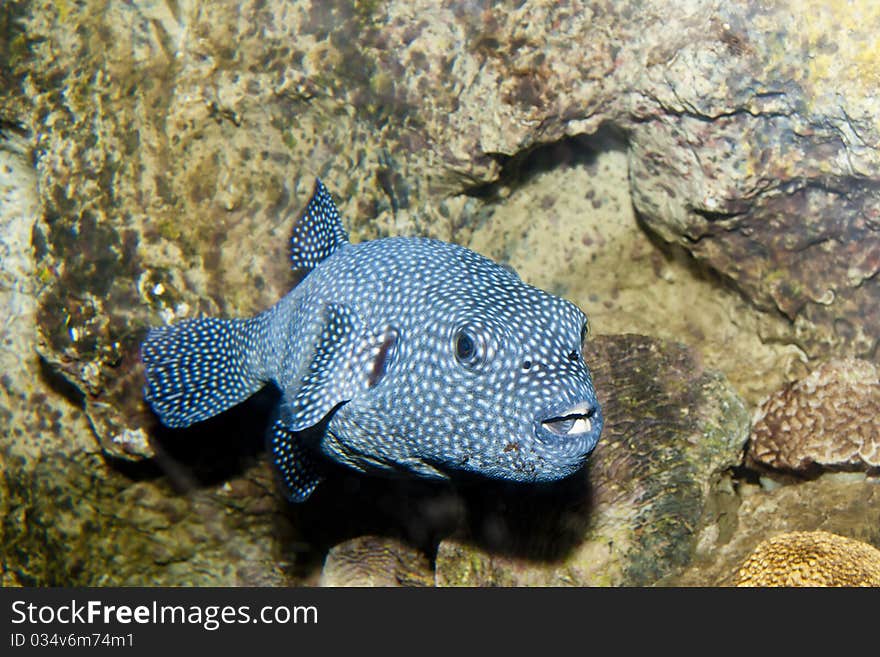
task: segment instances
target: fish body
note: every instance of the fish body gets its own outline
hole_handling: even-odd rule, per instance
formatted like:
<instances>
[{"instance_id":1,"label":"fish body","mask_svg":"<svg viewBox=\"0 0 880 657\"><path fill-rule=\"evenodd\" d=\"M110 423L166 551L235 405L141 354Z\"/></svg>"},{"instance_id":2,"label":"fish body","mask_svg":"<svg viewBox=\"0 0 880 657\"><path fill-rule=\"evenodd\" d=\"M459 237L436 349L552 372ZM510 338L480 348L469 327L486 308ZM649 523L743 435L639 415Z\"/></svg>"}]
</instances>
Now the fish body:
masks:
<instances>
[{"instance_id":1,"label":"fish body","mask_svg":"<svg viewBox=\"0 0 880 657\"><path fill-rule=\"evenodd\" d=\"M145 397L164 424L180 428L218 414L272 382L282 391L280 407L267 442L284 490L291 501L305 501L322 479L321 458L328 458L363 472L401 473L444 480L460 470L512 481L551 481L569 476L580 468L598 441L604 421L582 351L588 318L574 304L524 283L514 272L466 248L425 237L393 237L351 244L327 189L319 181L292 238L292 265L309 273L273 307L251 319L193 319L150 330L141 348L146 375Z\"/></svg>"}]
</instances>

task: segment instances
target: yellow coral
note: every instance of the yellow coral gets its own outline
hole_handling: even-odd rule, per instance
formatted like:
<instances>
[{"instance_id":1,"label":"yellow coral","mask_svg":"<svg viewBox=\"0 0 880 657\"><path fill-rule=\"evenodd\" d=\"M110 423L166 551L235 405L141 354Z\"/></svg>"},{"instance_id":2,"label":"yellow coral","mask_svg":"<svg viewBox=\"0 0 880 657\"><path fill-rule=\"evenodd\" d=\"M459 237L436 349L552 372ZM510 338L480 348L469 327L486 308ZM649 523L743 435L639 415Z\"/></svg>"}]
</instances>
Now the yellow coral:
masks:
<instances>
[{"instance_id":1,"label":"yellow coral","mask_svg":"<svg viewBox=\"0 0 880 657\"><path fill-rule=\"evenodd\" d=\"M843 586L880 586L880 550L864 542L823 531L785 533L763 541L746 560L737 573L736 586Z\"/></svg>"}]
</instances>

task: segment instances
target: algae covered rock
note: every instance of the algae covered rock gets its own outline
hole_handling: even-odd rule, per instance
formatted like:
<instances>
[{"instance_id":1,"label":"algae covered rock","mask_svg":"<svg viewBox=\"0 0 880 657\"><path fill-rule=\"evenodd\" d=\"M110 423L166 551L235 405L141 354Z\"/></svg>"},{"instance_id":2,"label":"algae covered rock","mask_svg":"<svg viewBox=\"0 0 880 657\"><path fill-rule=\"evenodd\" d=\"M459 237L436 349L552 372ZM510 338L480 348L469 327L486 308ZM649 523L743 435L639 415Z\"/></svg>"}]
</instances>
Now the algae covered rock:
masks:
<instances>
[{"instance_id":1,"label":"algae covered rock","mask_svg":"<svg viewBox=\"0 0 880 657\"><path fill-rule=\"evenodd\" d=\"M232 485L182 495L163 481L132 482L125 476L106 471L99 456L82 454L72 457L50 455L27 467L7 467L0 496L5 511L3 522L3 585L44 586L228 586L247 585L280 586L288 583L277 541L283 530L283 508L271 493L271 482L261 480L266 475L255 469Z\"/></svg>"},{"instance_id":2,"label":"algae covered rock","mask_svg":"<svg viewBox=\"0 0 880 657\"><path fill-rule=\"evenodd\" d=\"M441 542L436 560L437 580L440 585L647 585L686 566L692 556L699 522L709 490L722 471L740 462L749 421L743 404L719 374L702 369L697 356L682 345L638 336L597 336L585 352L607 420L602 438L583 473L536 496L514 491L484 493L469 502L469 530Z\"/></svg>"}]
</instances>

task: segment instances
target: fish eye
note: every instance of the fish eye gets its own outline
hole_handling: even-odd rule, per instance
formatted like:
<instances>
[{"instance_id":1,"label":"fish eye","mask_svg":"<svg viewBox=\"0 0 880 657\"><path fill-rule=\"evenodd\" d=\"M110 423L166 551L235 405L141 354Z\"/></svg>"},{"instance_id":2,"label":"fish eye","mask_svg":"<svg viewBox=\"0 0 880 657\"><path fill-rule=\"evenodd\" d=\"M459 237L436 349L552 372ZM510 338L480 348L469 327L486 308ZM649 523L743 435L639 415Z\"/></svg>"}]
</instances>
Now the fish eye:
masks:
<instances>
[{"instance_id":1,"label":"fish eye","mask_svg":"<svg viewBox=\"0 0 880 657\"><path fill-rule=\"evenodd\" d=\"M456 342L456 355L459 360L464 361L469 361L475 355L476 349L473 339L467 334L462 332L457 335Z\"/></svg>"},{"instance_id":2,"label":"fish eye","mask_svg":"<svg viewBox=\"0 0 880 657\"><path fill-rule=\"evenodd\" d=\"M569 361L577 362L580 358L590 333L590 329L588 320L585 320L581 328L580 343L580 349L575 349L568 353L567 357Z\"/></svg>"},{"instance_id":3,"label":"fish eye","mask_svg":"<svg viewBox=\"0 0 880 657\"><path fill-rule=\"evenodd\" d=\"M581 350L583 350L590 335L590 327L589 320L585 320L582 326L580 339L581 343Z\"/></svg>"},{"instance_id":4,"label":"fish eye","mask_svg":"<svg viewBox=\"0 0 880 657\"><path fill-rule=\"evenodd\" d=\"M482 344L477 336L464 329L461 329L455 333L454 342L454 346L456 359L462 364L469 367L473 367L479 364L482 359Z\"/></svg>"}]
</instances>

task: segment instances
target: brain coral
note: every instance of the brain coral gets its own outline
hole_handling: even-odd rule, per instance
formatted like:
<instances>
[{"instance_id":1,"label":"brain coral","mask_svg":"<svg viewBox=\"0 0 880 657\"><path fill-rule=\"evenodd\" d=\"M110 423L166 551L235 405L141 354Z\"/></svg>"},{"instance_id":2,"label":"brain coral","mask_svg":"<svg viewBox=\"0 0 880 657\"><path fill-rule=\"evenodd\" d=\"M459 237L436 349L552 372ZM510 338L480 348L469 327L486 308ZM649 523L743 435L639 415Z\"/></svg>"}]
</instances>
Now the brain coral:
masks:
<instances>
[{"instance_id":1,"label":"brain coral","mask_svg":"<svg viewBox=\"0 0 880 657\"><path fill-rule=\"evenodd\" d=\"M759 544L737 572L736 586L880 586L880 550L864 542L823 531L782 533Z\"/></svg>"},{"instance_id":2,"label":"brain coral","mask_svg":"<svg viewBox=\"0 0 880 657\"><path fill-rule=\"evenodd\" d=\"M857 359L841 359L825 362L803 380L788 385L765 400L754 417L748 456L749 462L787 470L802 471L819 466L870 470L880 468L880 384L876 367L870 362Z\"/></svg>"},{"instance_id":3,"label":"brain coral","mask_svg":"<svg viewBox=\"0 0 880 657\"><path fill-rule=\"evenodd\" d=\"M362 536L337 545L329 551L321 574L320 585L333 587L344 586L376 587L417 586L434 586L433 572L427 558L413 548L395 539L375 536Z\"/></svg>"}]
</instances>

